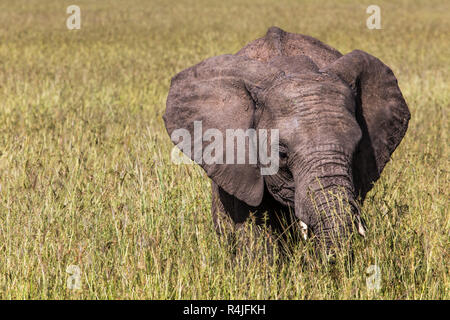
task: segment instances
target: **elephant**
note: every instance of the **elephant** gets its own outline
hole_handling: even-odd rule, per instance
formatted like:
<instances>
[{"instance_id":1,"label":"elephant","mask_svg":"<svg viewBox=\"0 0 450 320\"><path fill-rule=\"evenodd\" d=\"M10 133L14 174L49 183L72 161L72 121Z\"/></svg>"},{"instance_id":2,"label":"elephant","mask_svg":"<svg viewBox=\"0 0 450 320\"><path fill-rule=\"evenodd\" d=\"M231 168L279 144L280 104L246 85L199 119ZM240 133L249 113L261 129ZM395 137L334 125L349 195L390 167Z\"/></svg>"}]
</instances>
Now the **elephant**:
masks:
<instances>
[{"instance_id":1,"label":"elephant","mask_svg":"<svg viewBox=\"0 0 450 320\"><path fill-rule=\"evenodd\" d=\"M180 141L172 134L179 128L185 128L189 133L194 133L194 123L201 121L203 132L212 128L223 135L227 129L257 130L278 129L278 172L270 175L262 175L259 157L256 163L210 163L198 162L212 181L212 215L216 231L221 234L221 221L225 216L237 228L251 217L256 217L257 224L265 223L281 234L286 225L279 222L283 219L299 227L292 229L300 239L311 237L326 252L338 252L353 234L365 235L367 227L361 216L360 209L365 198L404 136L410 119L410 113L392 70L377 58L361 50L355 50L344 55L335 49L310 36L286 32L277 27L270 27L264 37L251 42L235 54L227 54L209 58L179 73L172 78L163 118L166 129L174 144ZM208 141L201 141L203 147L208 146ZM195 161L195 156L188 152L191 159Z\"/></svg>"}]
</instances>

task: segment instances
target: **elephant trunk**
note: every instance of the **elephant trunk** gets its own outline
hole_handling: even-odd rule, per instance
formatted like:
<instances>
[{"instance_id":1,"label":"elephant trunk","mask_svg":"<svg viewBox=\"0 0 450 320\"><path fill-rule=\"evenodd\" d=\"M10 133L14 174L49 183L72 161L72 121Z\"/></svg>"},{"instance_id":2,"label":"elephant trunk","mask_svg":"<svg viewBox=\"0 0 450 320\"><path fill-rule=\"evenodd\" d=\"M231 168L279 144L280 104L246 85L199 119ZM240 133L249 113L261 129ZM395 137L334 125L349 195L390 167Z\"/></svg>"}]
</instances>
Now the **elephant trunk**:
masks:
<instances>
[{"instance_id":1,"label":"elephant trunk","mask_svg":"<svg viewBox=\"0 0 450 320\"><path fill-rule=\"evenodd\" d=\"M332 253L339 248L347 247L348 241L355 225L357 227L360 234L364 233L359 216L359 209L355 199L355 194L352 176L351 167L344 157L338 157L334 156L327 159L322 157L321 160L312 161L313 165L306 171L300 172L298 171L294 174L295 178L295 212L297 217L308 226L313 233L319 247L325 248L328 254ZM300 167L304 167L303 163Z\"/></svg>"}]
</instances>

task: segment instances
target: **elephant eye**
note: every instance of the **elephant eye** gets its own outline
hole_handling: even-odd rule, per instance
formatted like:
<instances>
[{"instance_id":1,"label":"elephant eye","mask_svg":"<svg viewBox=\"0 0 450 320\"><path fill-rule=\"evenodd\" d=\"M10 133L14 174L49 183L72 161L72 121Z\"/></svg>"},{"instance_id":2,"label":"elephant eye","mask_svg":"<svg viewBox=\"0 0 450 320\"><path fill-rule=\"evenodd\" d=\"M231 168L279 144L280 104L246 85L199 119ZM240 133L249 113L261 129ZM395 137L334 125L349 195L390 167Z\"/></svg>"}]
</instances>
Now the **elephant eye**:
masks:
<instances>
[{"instance_id":1,"label":"elephant eye","mask_svg":"<svg viewBox=\"0 0 450 320\"><path fill-rule=\"evenodd\" d=\"M280 141L279 146L279 160L283 162L282 163L286 162L286 161L288 157L288 148L284 143Z\"/></svg>"},{"instance_id":2,"label":"elephant eye","mask_svg":"<svg viewBox=\"0 0 450 320\"><path fill-rule=\"evenodd\" d=\"M288 153L283 150L280 150L279 153L279 158L283 160L286 159L287 159L288 155L286 154Z\"/></svg>"}]
</instances>

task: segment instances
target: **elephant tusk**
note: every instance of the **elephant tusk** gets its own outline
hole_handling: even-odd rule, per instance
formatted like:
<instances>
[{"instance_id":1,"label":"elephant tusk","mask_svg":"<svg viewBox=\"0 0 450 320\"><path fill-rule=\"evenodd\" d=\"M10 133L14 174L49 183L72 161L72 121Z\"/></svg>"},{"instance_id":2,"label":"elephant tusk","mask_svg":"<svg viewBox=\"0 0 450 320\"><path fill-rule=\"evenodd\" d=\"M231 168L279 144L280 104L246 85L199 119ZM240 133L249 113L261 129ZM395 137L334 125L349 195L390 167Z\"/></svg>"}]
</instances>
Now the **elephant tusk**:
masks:
<instances>
[{"instance_id":1,"label":"elephant tusk","mask_svg":"<svg viewBox=\"0 0 450 320\"><path fill-rule=\"evenodd\" d=\"M366 231L360 219L358 219L358 233L363 237L365 237L366 233Z\"/></svg>"},{"instance_id":2,"label":"elephant tusk","mask_svg":"<svg viewBox=\"0 0 450 320\"><path fill-rule=\"evenodd\" d=\"M301 231L300 229L302 237L305 241L308 239L308 226L302 221L300 221Z\"/></svg>"}]
</instances>

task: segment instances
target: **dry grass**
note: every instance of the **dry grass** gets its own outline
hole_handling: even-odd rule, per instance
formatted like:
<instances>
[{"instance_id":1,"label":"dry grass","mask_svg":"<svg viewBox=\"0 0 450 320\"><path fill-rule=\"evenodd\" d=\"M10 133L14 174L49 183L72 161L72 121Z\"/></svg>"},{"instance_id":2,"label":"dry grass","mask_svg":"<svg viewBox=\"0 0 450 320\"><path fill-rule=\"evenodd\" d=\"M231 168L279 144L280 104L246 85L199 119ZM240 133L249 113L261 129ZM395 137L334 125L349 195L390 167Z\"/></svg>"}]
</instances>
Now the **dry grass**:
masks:
<instances>
[{"instance_id":1,"label":"dry grass","mask_svg":"<svg viewBox=\"0 0 450 320\"><path fill-rule=\"evenodd\" d=\"M99 1L1 0L0 10L0 298L181 299L251 298L256 299L360 299L373 298L396 299L449 299L449 157L448 146L450 7L445 1L375 1L381 8L383 30L367 30L365 9L374 2L344 1L233 1L194 0L190 1ZM210 182L199 167L174 165L170 161L171 144L161 121L170 79L177 72L210 56L235 52L248 42L264 34L272 24L289 31L314 36L345 53L357 48L373 54L392 67L411 110L412 117L407 135L364 204L363 214L369 226L368 238L356 240L355 262L351 269L341 260L333 267L309 260L308 245L298 247L287 262L273 265L254 259L240 258L233 263L226 247L215 235L210 214ZM81 7L82 25L79 31L66 30L66 7L75 2ZM381 269L381 290L377 292L366 288L366 269L375 262ZM66 268L73 264L81 268L81 291L68 290Z\"/></svg>"}]
</instances>

